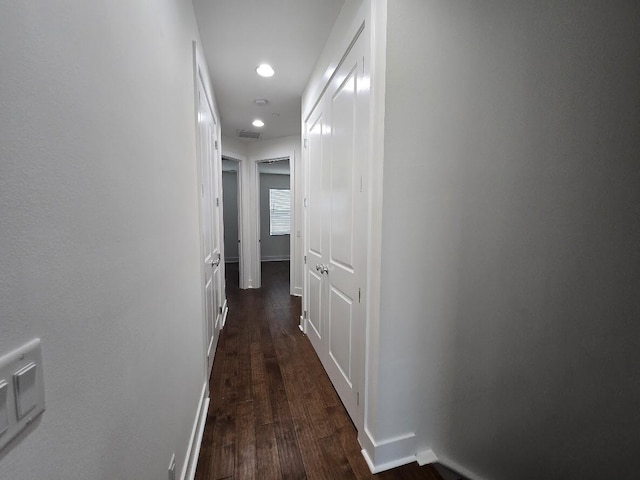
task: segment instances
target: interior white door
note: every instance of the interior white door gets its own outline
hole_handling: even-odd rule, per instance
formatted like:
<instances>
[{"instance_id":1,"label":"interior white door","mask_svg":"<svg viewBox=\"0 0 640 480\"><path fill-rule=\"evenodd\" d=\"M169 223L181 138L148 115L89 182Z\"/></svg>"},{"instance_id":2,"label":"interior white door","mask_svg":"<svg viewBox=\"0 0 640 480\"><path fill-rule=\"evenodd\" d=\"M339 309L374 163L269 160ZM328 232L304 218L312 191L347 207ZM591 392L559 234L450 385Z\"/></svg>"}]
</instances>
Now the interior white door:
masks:
<instances>
[{"instance_id":1,"label":"interior white door","mask_svg":"<svg viewBox=\"0 0 640 480\"><path fill-rule=\"evenodd\" d=\"M222 171L219 135L219 129L217 125L216 119L212 114L212 142L213 150L212 173L211 177L212 181L212 195L213 245L212 250L213 262L214 306L215 323L214 321L215 341L217 343L219 332L223 326L223 304L225 296L224 262L222 245L224 240L223 226L222 201Z\"/></svg>"},{"instance_id":2,"label":"interior white door","mask_svg":"<svg viewBox=\"0 0 640 480\"><path fill-rule=\"evenodd\" d=\"M207 364L210 373L218 338L220 301L219 295L220 269L220 246L218 222L218 210L216 206L216 184L214 180L215 164L215 144L217 132L215 120L200 74L199 76L198 87L198 147L197 152L199 165L200 183L200 200L202 257L204 275L203 286L205 317Z\"/></svg>"},{"instance_id":3,"label":"interior white door","mask_svg":"<svg viewBox=\"0 0 640 480\"><path fill-rule=\"evenodd\" d=\"M325 204L329 199L326 190L328 168L324 168L328 161L327 157L328 149L326 145L328 141L324 112L325 102L320 102L315 109L307 123L306 129L307 147L307 167L306 176L307 206L306 237L307 241L306 260L307 309L307 325L306 332L319 356L325 353L326 346L322 340L326 329L322 303L324 299L323 288L323 273L321 266L325 260L324 245L327 239L322 235L325 228Z\"/></svg>"},{"instance_id":4,"label":"interior white door","mask_svg":"<svg viewBox=\"0 0 640 480\"><path fill-rule=\"evenodd\" d=\"M353 45L329 83L328 87L306 123L307 153L307 302L307 333L344 405L357 426L362 425L363 411L359 395L364 385L364 346L365 340L364 307L362 295L366 266L366 206L364 189L368 152L368 135L369 87L368 76L365 72L365 40L362 35Z\"/></svg>"}]
</instances>

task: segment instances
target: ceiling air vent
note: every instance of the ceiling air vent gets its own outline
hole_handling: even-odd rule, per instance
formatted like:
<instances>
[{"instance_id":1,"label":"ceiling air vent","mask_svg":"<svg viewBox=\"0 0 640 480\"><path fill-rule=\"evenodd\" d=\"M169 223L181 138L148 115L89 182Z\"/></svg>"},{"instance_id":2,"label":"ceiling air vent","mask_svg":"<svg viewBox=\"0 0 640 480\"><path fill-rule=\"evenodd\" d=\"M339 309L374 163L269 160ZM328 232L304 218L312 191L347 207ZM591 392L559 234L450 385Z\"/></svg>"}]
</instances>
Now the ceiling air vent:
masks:
<instances>
[{"instance_id":1,"label":"ceiling air vent","mask_svg":"<svg viewBox=\"0 0 640 480\"><path fill-rule=\"evenodd\" d=\"M238 138L242 138L259 139L261 135L261 132L239 129L241 130L236 130Z\"/></svg>"}]
</instances>

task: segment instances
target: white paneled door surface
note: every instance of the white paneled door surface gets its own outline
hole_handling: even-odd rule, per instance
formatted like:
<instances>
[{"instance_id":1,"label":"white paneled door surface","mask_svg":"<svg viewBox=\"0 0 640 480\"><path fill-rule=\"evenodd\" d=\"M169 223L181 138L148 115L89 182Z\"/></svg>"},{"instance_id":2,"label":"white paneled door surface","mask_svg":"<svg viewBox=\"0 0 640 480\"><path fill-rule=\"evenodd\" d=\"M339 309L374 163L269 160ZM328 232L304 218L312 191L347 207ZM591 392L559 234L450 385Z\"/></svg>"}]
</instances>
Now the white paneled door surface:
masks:
<instances>
[{"instance_id":1,"label":"white paneled door surface","mask_svg":"<svg viewBox=\"0 0 640 480\"><path fill-rule=\"evenodd\" d=\"M367 210L365 191L368 151L369 111L369 77L365 70L365 36L361 33L328 84L327 88L306 121L305 177L307 197L306 220L306 304L307 309L306 332L341 399L357 427L362 426L364 406L359 397L364 384L365 324L363 292L365 283Z\"/></svg>"},{"instance_id":2,"label":"white paneled door surface","mask_svg":"<svg viewBox=\"0 0 640 480\"><path fill-rule=\"evenodd\" d=\"M207 367L210 374L220 329L222 325L222 267L220 242L222 237L220 230L220 218L219 198L220 182L218 177L221 173L220 159L218 159L217 140L218 131L217 124L210 101L207 96L200 73L198 71L198 151L200 182L200 197L202 258L204 275L203 284L205 302L204 307L206 338Z\"/></svg>"}]
</instances>

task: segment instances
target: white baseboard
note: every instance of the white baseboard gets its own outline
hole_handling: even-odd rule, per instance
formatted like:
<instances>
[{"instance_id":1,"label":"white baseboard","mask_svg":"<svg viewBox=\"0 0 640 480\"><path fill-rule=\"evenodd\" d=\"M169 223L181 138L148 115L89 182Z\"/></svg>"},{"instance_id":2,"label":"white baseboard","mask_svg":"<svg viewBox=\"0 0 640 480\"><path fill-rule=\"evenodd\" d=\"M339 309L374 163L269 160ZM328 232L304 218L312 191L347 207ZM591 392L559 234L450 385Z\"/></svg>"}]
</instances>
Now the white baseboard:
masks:
<instances>
[{"instance_id":1,"label":"white baseboard","mask_svg":"<svg viewBox=\"0 0 640 480\"><path fill-rule=\"evenodd\" d=\"M280 255L282 256L264 256L261 258L261 262L265 262L284 261L290 261L290 257L289 255L285 256Z\"/></svg>"},{"instance_id":2,"label":"white baseboard","mask_svg":"<svg viewBox=\"0 0 640 480\"><path fill-rule=\"evenodd\" d=\"M203 435L210 401L207 388L207 381L203 386L201 396L192 429L189 445L186 452L184 464L180 478L182 480L194 480Z\"/></svg>"},{"instance_id":3,"label":"white baseboard","mask_svg":"<svg viewBox=\"0 0 640 480\"><path fill-rule=\"evenodd\" d=\"M403 458L398 459L385 463L376 465L364 449L361 452L372 474L376 474L388 470L415 462L416 457L413 455Z\"/></svg>"},{"instance_id":4,"label":"white baseboard","mask_svg":"<svg viewBox=\"0 0 640 480\"><path fill-rule=\"evenodd\" d=\"M422 466L433 463L438 462L438 458L431 448L426 450L417 454L416 455L416 459L419 465Z\"/></svg>"},{"instance_id":5,"label":"white baseboard","mask_svg":"<svg viewBox=\"0 0 640 480\"><path fill-rule=\"evenodd\" d=\"M294 286L292 295L296 296L301 297L303 292L302 289L302 287L295 287Z\"/></svg>"},{"instance_id":6,"label":"white baseboard","mask_svg":"<svg viewBox=\"0 0 640 480\"><path fill-rule=\"evenodd\" d=\"M365 428L364 442L361 443L363 447L362 454L373 475L374 474L411 463L416 461L415 446L415 433L409 433L381 441L376 441L367 429Z\"/></svg>"},{"instance_id":7,"label":"white baseboard","mask_svg":"<svg viewBox=\"0 0 640 480\"><path fill-rule=\"evenodd\" d=\"M228 303L226 297L223 306L223 315L221 329L223 329L226 323L227 318L228 314Z\"/></svg>"},{"instance_id":8,"label":"white baseboard","mask_svg":"<svg viewBox=\"0 0 640 480\"><path fill-rule=\"evenodd\" d=\"M438 454L437 457L440 464L444 466L469 480L489 480L485 477L483 477L452 460L445 455Z\"/></svg>"}]
</instances>

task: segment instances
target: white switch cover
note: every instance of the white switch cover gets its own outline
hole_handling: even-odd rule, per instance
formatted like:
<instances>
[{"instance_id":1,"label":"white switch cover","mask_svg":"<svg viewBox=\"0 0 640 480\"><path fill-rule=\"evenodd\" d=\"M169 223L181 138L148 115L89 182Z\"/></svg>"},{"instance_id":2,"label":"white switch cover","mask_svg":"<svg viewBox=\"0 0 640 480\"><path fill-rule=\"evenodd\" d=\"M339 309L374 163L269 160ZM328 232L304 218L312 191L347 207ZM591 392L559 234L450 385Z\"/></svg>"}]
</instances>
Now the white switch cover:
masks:
<instances>
[{"instance_id":1,"label":"white switch cover","mask_svg":"<svg viewBox=\"0 0 640 480\"><path fill-rule=\"evenodd\" d=\"M4 433L0 434L0 451L15 437L45 411L43 368L40 339L35 339L0 358L0 386L3 382L6 386L0 388L0 433L4 424L2 418L6 419L7 428ZM3 394L3 388L6 393L6 401L2 402Z\"/></svg>"},{"instance_id":2,"label":"white switch cover","mask_svg":"<svg viewBox=\"0 0 640 480\"><path fill-rule=\"evenodd\" d=\"M0 381L0 437L5 434L8 429L9 425L8 420L8 393L9 389L8 384L4 381Z\"/></svg>"},{"instance_id":3,"label":"white switch cover","mask_svg":"<svg viewBox=\"0 0 640 480\"><path fill-rule=\"evenodd\" d=\"M14 381L16 404L17 416L19 420L34 409L36 407L38 399L38 394L36 386L36 373L37 369L36 364L32 362L14 373Z\"/></svg>"}]
</instances>

